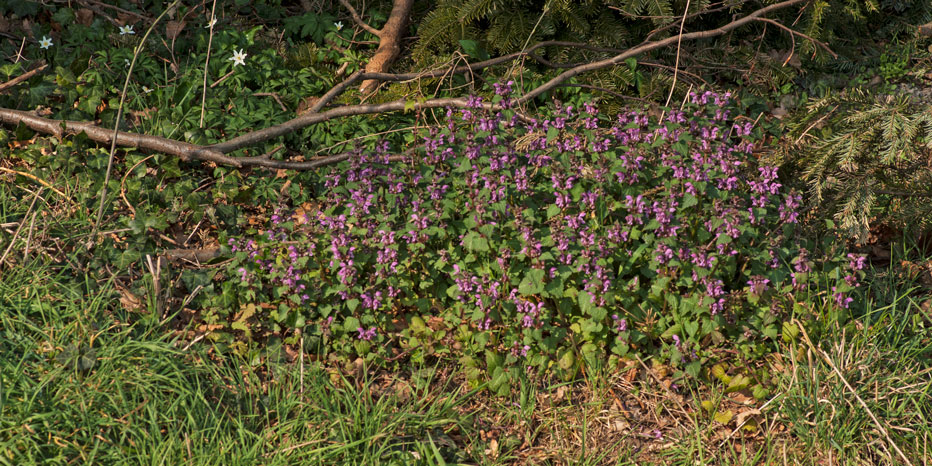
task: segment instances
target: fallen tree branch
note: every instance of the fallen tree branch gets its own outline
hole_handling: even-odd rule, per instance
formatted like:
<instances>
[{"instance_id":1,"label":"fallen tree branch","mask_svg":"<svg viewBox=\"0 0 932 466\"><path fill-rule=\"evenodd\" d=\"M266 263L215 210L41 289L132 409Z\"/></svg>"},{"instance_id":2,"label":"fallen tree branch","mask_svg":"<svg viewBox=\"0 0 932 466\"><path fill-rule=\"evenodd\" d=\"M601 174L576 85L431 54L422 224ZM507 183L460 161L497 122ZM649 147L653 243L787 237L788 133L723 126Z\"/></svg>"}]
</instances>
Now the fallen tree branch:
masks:
<instances>
[{"instance_id":1,"label":"fallen tree branch","mask_svg":"<svg viewBox=\"0 0 932 466\"><path fill-rule=\"evenodd\" d=\"M746 24L756 20L766 14L797 4L810 0L788 0L756 10L746 16L714 29L683 34L679 34L660 40L641 44L611 58L579 66L568 70L560 74L546 83L532 90L515 101L518 106L525 103L548 91L560 83L580 74L622 64L627 59L643 53L667 46L682 40L694 40L705 39L719 36Z\"/></svg>"},{"instance_id":2,"label":"fallen tree branch","mask_svg":"<svg viewBox=\"0 0 932 466\"><path fill-rule=\"evenodd\" d=\"M41 65L34 69L1 84L0 85L0 93L32 77L38 73L46 69L48 66L44 61Z\"/></svg>"},{"instance_id":3,"label":"fallen tree branch","mask_svg":"<svg viewBox=\"0 0 932 466\"><path fill-rule=\"evenodd\" d=\"M309 170L347 160L354 155L350 152L300 162L274 160L265 156L233 157L226 154L285 135L312 125L343 117L401 111L440 108L468 108L467 98L437 98L413 103L404 99L378 104L349 105L320 112L326 105L359 80L400 82L475 71L507 62L525 56L539 48L547 46L572 46L600 52L615 53L619 50L591 46L573 42L550 41L536 44L525 51L472 64L425 72L392 74L357 71L331 89L312 106L308 112L284 123L247 133L217 144L203 146L161 137L105 129L88 122L52 120L24 111L0 108L0 122L10 125L23 124L36 131L61 137L84 132L91 140L175 155L185 161L204 161L239 168L259 167L273 169ZM513 101L515 105L524 104L578 75L622 64L626 59L685 40L697 40L719 36L750 22L754 21L771 12L810 0L787 0L755 11L746 16L715 29L675 35L661 40L645 43L619 53L610 58L573 67ZM501 108L498 104L482 103L483 108L497 112Z\"/></svg>"},{"instance_id":4,"label":"fallen tree branch","mask_svg":"<svg viewBox=\"0 0 932 466\"><path fill-rule=\"evenodd\" d=\"M365 68L366 72L374 72L383 73L388 71L391 66L401 53L401 42L414 0L394 0L392 9L386 22L381 29L375 35L379 37L379 44L375 53L369 60ZM378 80L365 80L360 86L360 92L367 94L373 92L379 84ZM345 5L350 6L346 0L341 0Z\"/></svg>"}]
</instances>

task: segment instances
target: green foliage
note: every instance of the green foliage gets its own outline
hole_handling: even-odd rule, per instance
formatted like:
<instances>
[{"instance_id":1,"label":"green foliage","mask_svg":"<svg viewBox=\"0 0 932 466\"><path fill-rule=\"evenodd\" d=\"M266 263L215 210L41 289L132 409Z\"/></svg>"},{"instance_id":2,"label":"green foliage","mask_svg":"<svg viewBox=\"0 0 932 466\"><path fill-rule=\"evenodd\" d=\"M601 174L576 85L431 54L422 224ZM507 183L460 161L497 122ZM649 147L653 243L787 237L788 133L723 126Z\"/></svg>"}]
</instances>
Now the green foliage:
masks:
<instances>
[{"instance_id":1,"label":"green foliage","mask_svg":"<svg viewBox=\"0 0 932 466\"><path fill-rule=\"evenodd\" d=\"M285 32L290 34L294 37L300 39L312 39L315 43L319 45L323 43L324 37L328 32L335 32L339 30L335 22L335 17L329 14L317 14L313 12L308 12L303 15L290 17L284 20L284 26ZM339 27L342 28L342 22Z\"/></svg>"},{"instance_id":2,"label":"green foliage","mask_svg":"<svg viewBox=\"0 0 932 466\"><path fill-rule=\"evenodd\" d=\"M836 263L833 249L815 263L800 246L818 250L795 232L797 195L781 194L774 167L757 167L748 153L761 135L748 119L738 125L730 118L747 108L729 105L727 97L709 93L694 95L683 111L671 110L662 123L634 110L609 120L584 101L580 111L568 106L542 116L543 125L517 125L510 111L489 115L475 108L449 114L447 128L423 134L418 156L399 164L385 165L385 145L325 174L314 210L275 212L268 226L229 240L233 259L204 317L212 324L230 325L246 341L293 330L291 341L302 337L333 357L378 361L396 351L409 353L415 362L430 357L456 358L471 373L474 384L487 379L493 392L508 393L520 367L531 366L566 380L609 357L658 356L694 376L713 347L728 343L748 356L759 356L780 337L780 316L790 297L833 288L824 298L834 307L847 309L862 266ZM228 335L218 339L242 352L248 349Z\"/></svg>"},{"instance_id":3,"label":"green foliage","mask_svg":"<svg viewBox=\"0 0 932 466\"><path fill-rule=\"evenodd\" d=\"M841 229L850 236L865 240L871 223L890 222L898 226L924 229L932 219L932 211L928 202L932 177L928 169L932 147L932 114L927 103L915 102L907 95L876 96L862 89L853 89L847 92L811 101L804 117L791 124L787 142L781 150L782 163L790 167L798 167L804 181L808 183L814 203L833 214Z\"/></svg>"},{"instance_id":4,"label":"green foliage","mask_svg":"<svg viewBox=\"0 0 932 466\"><path fill-rule=\"evenodd\" d=\"M427 14L418 27L419 39L413 51L414 58L421 62L435 54L445 55L455 49L458 41L465 39L477 41L494 54L512 53L527 44L550 39L575 40L586 39L595 44L617 46L628 34L619 14L608 8L608 4L602 1L540 0L505 1L497 0L472 0L464 2L455 0L442 0ZM669 5L669 0L658 0L657 3Z\"/></svg>"}]
</instances>

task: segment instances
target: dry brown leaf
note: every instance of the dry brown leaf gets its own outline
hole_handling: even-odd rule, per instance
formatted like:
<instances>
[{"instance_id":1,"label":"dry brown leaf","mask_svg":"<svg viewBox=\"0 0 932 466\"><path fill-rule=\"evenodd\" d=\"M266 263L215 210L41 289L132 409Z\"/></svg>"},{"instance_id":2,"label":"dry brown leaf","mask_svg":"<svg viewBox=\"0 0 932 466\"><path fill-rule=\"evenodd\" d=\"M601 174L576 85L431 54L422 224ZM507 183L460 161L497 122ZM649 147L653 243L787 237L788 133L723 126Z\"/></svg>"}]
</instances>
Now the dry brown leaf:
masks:
<instances>
[{"instance_id":1,"label":"dry brown leaf","mask_svg":"<svg viewBox=\"0 0 932 466\"><path fill-rule=\"evenodd\" d=\"M120 296L119 300L124 309L129 312L144 312L144 304L142 299L127 289L121 286L117 286Z\"/></svg>"},{"instance_id":2,"label":"dry brown leaf","mask_svg":"<svg viewBox=\"0 0 932 466\"><path fill-rule=\"evenodd\" d=\"M85 26L90 26L93 22L94 17L94 13L92 10L85 8L80 8L75 11L76 18L75 21L79 24Z\"/></svg>"},{"instance_id":3,"label":"dry brown leaf","mask_svg":"<svg viewBox=\"0 0 932 466\"><path fill-rule=\"evenodd\" d=\"M225 327L220 324L202 324L197 327L197 332L202 333L207 333L222 329Z\"/></svg>"},{"instance_id":4,"label":"dry brown leaf","mask_svg":"<svg viewBox=\"0 0 932 466\"><path fill-rule=\"evenodd\" d=\"M310 96L301 100L296 111L297 115L301 115L305 113L311 109L318 101L319 97L314 96Z\"/></svg>"},{"instance_id":5,"label":"dry brown leaf","mask_svg":"<svg viewBox=\"0 0 932 466\"><path fill-rule=\"evenodd\" d=\"M609 427L612 431L620 433L626 432L630 430L630 424L626 421L622 419L617 419L610 423Z\"/></svg>"},{"instance_id":6,"label":"dry brown leaf","mask_svg":"<svg viewBox=\"0 0 932 466\"><path fill-rule=\"evenodd\" d=\"M498 446L499 448L498 442L496 439L492 439L489 443L489 448L485 450L485 453L492 458L494 458L498 456Z\"/></svg>"},{"instance_id":7,"label":"dry brown leaf","mask_svg":"<svg viewBox=\"0 0 932 466\"><path fill-rule=\"evenodd\" d=\"M746 423L751 416L757 416L761 414L760 410L755 408L751 408L743 411L739 413L736 417L736 422L739 426Z\"/></svg>"},{"instance_id":8,"label":"dry brown leaf","mask_svg":"<svg viewBox=\"0 0 932 466\"><path fill-rule=\"evenodd\" d=\"M127 13L119 12L116 18L118 23L122 25L132 24L133 22L137 20L137 17L133 15Z\"/></svg>"},{"instance_id":9,"label":"dry brown leaf","mask_svg":"<svg viewBox=\"0 0 932 466\"><path fill-rule=\"evenodd\" d=\"M427 319L426 326L432 330L432 331L436 331L444 328L445 327L443 318L436 316L432 316Z\"/></svg>"},{"instance_id":10,"label":"dry brown leaf","mask_svg":"<svg viewBox=\"0 0 932 466\"><path fill-rule=\"evenodd\" d=\"M562 385L557 388L553 398L556 403L562 402L570 388L566 385Z\"/></svg>"},{"instance_id":11,"label":"dry brown leaf","mask_svg":"<svg viewBox=\"0 0 932 466\"><path fill-rule=\"evenodd\" d=\"M754 403L757 401L752 397L744 394L740 392L734 392L730 394L731 400L740 404L749 405Z\"/></svg>"},{"instance_id":12,"label":"dry brown leaf","mask_svg":"<svg viewBox=\"0 0 932 466\"><path fill-rule=\"evenodd\" d=\"M177 37L185 27L186 23L185 21L173 21L175 20L166 22L166 35L168 39L173 40L177 38Z\"/></svg>"}]
</instances>

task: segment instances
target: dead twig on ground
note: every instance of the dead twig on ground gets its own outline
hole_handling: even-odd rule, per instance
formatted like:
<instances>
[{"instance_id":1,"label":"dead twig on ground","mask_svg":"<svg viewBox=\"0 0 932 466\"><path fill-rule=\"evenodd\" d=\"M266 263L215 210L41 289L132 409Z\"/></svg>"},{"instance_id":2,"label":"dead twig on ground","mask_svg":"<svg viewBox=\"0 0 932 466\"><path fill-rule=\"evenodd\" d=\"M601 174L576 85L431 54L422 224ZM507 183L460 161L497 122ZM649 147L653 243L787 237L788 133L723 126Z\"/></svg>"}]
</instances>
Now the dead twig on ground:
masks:
<instances>
[{"instance_id":1,"label":"dead twig on ground","mask_svg":"<svg viewBox=\"0 0 932 466\"><path fill-rule=\"evenodd\" d=\"M8 89L20 83L29 79L39 73L45 70L49 66L43 62L40 66L8 81L0 84L0 92L3 92Z\"/></svg>"}]
</instances>

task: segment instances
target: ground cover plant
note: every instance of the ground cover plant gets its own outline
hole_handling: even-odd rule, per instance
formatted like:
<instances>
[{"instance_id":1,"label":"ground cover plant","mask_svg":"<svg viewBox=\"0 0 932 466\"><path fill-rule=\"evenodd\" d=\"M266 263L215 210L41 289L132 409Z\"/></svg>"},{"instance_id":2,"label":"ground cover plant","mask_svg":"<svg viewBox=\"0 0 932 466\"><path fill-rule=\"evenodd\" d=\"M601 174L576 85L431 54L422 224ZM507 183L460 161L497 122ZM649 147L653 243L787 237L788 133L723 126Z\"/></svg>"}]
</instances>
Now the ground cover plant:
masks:
<instances>
[{"instance_id":1,"label":"ground cover plant","mask_svg":"<svg viewBox=\"0 0 932 466\"><path fill-rule=\"evenodd\" d=\"M70 2L0 4L0 195L0 464L76 463L329 464L924 464L929 457L932 263L921 221L927 120L915 100L927 94L922 79L928 41L916 24L931 20L927 2L838 3L803 0L775 2L521 2L516 14L494 2L171 2L74 0ZM859 205L833 221L828 200L862 192L878 192L885 204ZM856 141L856 155L844 154L839 140ZM862 100L836 91L862 85ZM893 105L868 94L901 94Z\"/></svg>"},{"instance_id":2,"label":"ground cover plant","mask_svg":"<svg viewBox=\"0 0 932 466\"><path fill-rule=\"evenodd\" d=\"M230 277L212 310L220 316L236 313L235 328L251 334L256 327L299 330L290 336L292 344L306 334L312 347L375 360L407 351L419 359L430 353L450 353L477 375L477 359L484 360L494 389L507 394L517 374L527 367L556 370L566 381L575 377L583 360L595 365L607 355L656 354L695 377L712 349L726 343L750 357L764 353L794 314L793 300L828 290L820 299L847 310L864 269L864 257L810 243L796 231L801 196L781 189L776 167L758 166L753 156L760 132L729 96L708 91L692 95L682 109L670 110L660 121L638 110L606 118L591 103L561 108L539 121L521 123L512 111L488 113L477 96L472 109L448 110L446 128L424 134L422 149L396 163L389 162L387 144L370 153L360 150L349 168L326 172L318 203L310 210L277 212L260 232L227 240L236 259L226 268ZM512 83L496 84L494 102L508 108Z\"/></svg>"}]
</instances>

